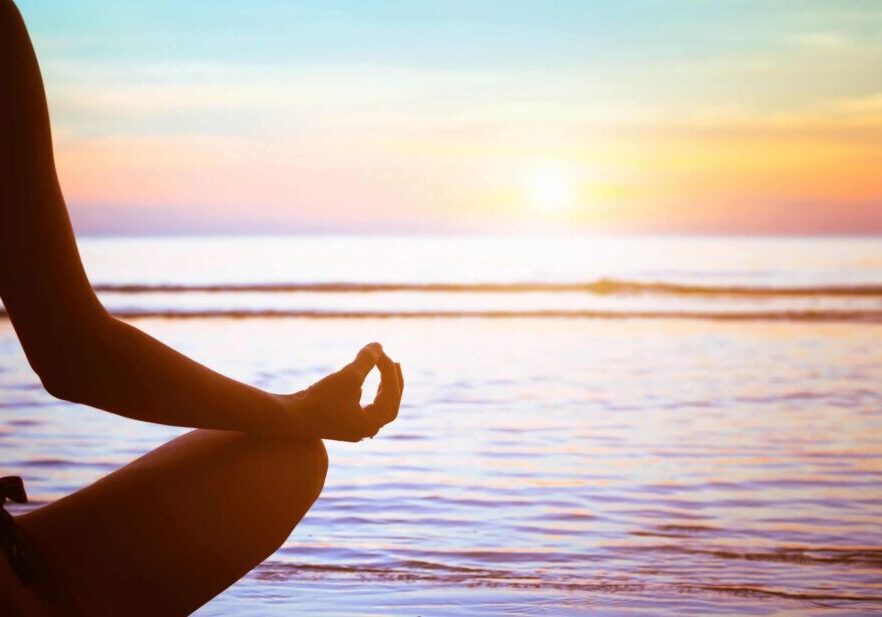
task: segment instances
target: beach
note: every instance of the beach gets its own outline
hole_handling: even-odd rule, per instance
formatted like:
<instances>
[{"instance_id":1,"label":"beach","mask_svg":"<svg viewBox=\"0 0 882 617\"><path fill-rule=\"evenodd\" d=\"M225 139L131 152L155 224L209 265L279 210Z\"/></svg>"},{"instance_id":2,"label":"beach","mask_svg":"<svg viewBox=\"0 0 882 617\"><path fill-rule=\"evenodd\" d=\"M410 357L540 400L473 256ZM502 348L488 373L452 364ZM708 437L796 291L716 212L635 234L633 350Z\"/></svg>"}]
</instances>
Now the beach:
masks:
<instances>
[{"instance_id":1,"label":"beach","mask_svg":"<svg viewBox=\"0 0 882 617\"><path fill-rule=\"evenodd\" d=\"M378 339L404 367L406 388L399 420L360 445L328 442L330 468L322 497L278 552L199 612L204 615L364 615L623 614L852 615L882 610L882 332L882 240L797 239L725 241L717 239L570 240L343 239L117 239L81 241L86 268L107 306L150 334L224 374L278 393L299 390L344 363L366 342ZM180 429L137 423L50 398L30 370L7 319L0 321L0 471L23 476L33 502L14 513L58 499L181 433ZM392 283L406 287L390 291L357 287ZM639 285L609 292L610 281ZM426 284L452 284L456 289L426 290ZM552 283L573 289L522 288ZM315 290L314 284L355 286Z\"/></svg>"}]
</instances>

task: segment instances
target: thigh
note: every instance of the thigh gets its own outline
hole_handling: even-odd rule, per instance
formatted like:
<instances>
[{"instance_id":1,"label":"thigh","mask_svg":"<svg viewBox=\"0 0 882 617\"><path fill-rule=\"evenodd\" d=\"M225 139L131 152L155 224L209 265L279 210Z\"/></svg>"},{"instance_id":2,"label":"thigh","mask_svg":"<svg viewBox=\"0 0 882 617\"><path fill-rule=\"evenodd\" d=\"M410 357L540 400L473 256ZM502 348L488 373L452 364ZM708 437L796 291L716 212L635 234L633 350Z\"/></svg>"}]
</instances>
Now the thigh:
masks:
<instances>
[{"instance_id":1,"label":"thigh","mask_svg":"<svg viewBox=\"0 0 882 617\"><path fill-rule=\"evenodd\" d=\"M34 547L45 594L71 594L76 597L81 609L88 614L188 614L233 583L277 549L320 494L328 464L322 441L277 440L229 432L197 430L176 439L79 492L17 519Z\"/></svg>"},{"instance_id":2,"label":"thigh","mask_svg":"<svg viewBox=\"0 0 882 617\"><path fill-rule=\"evenodd\" d=\"M0 550L0 614L4 615L27 616L47 616L53 614L52 608L34 587L23 585L2 550Z\"/></svg>"}]
</instances>

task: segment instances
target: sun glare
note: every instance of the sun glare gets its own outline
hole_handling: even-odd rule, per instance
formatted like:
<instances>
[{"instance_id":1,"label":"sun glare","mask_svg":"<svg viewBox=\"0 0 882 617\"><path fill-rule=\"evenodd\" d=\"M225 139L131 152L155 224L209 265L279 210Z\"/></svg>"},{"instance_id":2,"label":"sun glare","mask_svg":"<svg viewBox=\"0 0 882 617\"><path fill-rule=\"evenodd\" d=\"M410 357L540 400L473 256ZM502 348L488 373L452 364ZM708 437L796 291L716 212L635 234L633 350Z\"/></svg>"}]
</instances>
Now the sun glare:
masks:
<instances>
[{"instance_id":1,"label":"sun glare","mask_svg":"<svg viewBox=\"0 0 882 617\"><path fill-rule=\"evenodd\" d=\"M575 199L574 182L571 174L565 169L552 166L548 166L534 171L529 178L529 189L531 203L537 208L547 212L562 212L573 207Z\"/></svg>"}]
</instances>

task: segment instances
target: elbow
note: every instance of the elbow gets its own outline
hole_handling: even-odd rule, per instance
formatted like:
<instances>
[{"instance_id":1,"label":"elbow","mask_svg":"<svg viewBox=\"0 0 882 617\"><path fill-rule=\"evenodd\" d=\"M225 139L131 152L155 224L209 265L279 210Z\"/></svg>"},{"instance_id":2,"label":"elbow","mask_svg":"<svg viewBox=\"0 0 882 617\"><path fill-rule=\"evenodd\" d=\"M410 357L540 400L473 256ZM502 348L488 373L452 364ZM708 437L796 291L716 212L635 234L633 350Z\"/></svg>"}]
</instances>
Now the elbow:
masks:
<instances>
[{"instance_id":1,"label":"elbow","mask_svg":"<svg viewBox=\"0 0 882 617\"><path fill-rule=\"evenodd\" d=\"M40 373L40 379L43 387L47 393L57 399L73 402L77 402L75 394L70 386L69 382L63 380L53 375L49 375Z\"/></svg>"},{"instance_id":2,"label":"elbow","mask_svg":"<svg viewBox=\"0 0 882 617\"><path fill-rule=\"evenodd\" d=\"M109 344L104 335L93 332L85 336L81 335L63 340L56 340L54 344L47 346L31 357L31 364L46 391L55 398L75 403L89 404L101 384L103 375L111 370L108 364L112 364Z\"/></svg>"},{"instance_id":3,"label":"elbow","mask_svg":"<svg viewBox=\"0 0 882 617\"><path fill-rule=\"evenodd\" d=\"M86 397L83 387L82 370L77 368L78 364L62 354L58 354L33 366L45 390L52 396L58 399L76 403L83 403Z\"/></svg>"},{"instance_id":4,"label":"elbow","mask_svg":"<svg viewBox=\"0 0 882 617\"><path fill-rule=\"evenodd\" d=\"M103 308L86 283L73 291L53 290L42 292L31 290L15 299L15 310L9 313L28 361L47 392L56 398L81 403L96 392L102 373L113 368L117 335L115 321Z\"/></svg>"}]
</instances>

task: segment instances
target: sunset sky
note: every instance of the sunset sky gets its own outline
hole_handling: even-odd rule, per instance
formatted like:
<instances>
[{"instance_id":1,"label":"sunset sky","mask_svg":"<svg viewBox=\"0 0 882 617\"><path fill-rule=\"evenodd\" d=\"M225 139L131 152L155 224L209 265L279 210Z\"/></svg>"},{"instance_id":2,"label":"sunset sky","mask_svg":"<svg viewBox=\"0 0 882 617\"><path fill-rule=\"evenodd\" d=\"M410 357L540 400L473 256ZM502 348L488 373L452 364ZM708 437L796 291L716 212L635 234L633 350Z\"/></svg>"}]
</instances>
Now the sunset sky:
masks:
<instances>
[{"instance_id":1,"label":"sunset sky","mask_svg":"<svg viewBox=\"0 0 882 617\"><path fill-rule=\"evenodd\" d=\"M882 3L872 1L738 2L587 1L301 2L18 0L34 40L48 90L60 178L78 231L90 233L332 232L361 233L570 231L664 233L882 233Z\"/></svg>"}]
</instances>

